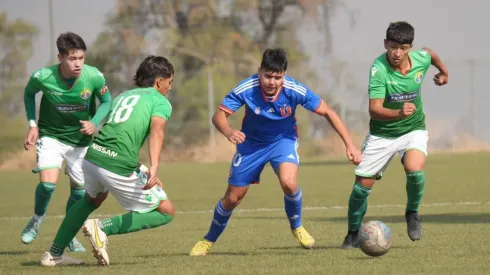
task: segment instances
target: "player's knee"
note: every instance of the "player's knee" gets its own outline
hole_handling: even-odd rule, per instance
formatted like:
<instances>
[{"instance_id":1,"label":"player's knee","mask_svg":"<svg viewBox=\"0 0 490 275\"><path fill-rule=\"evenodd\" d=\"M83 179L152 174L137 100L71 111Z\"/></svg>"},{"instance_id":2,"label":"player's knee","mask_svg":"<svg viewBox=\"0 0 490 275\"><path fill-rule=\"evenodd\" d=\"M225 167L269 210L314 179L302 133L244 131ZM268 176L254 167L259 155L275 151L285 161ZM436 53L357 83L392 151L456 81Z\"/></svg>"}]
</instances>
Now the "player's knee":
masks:
<instances>
[{"instance_id":1,"label":"player's knee","mask_svg":"<svg viewBox=\"0 0 490 275\"><path fill-rule=\"evenodd\" d=\"M163 200L165 201L161 201L157 210L159 212L162 214L166 214L170 216L175 217L175 211L173 205L170 200Z\"/></svg>"},{"instance_id":2,"label":"player's knee","mask_svg":"<svg viewBox=\"0 0 490 275\"><path fill-rule=\"evenodd\" d=\"M243 198L244 197L240 194L234 193L227 193L223 199L222 203L224 208L228 210L231 210L238 206Z\"/></svg>"},{"instance_id":3,"label":"player's knee","mask_svg":"<svg viewBox=\"0 0 490 275\"><path fill-rule=\"evenodd\" d=\"M372 188L376 180L376 178L374 177L366 177L356 176L356 177L355 181L362 186L368 188Z\"/></svg>"},{"instance_id":4,"label":"player's knee","mask_svg":"<svg viewBox=\"0 0 490 275\"><path fill-rule=\"evenodd\" d=\"M283 190L284 193L288 195L295 195L298 189L296 176L281 176L279 180L280 180L281 186Z\"/></svg>"},{"instance_id":5,"label":"player's knee","mask_svg":"<svg viewBox=\"0 0 490 275\"><path fill-rule=\"evenodd\" d=\"M88 202L95 206L96 208L100 207L100 205L104 202L108 195L108 192L104 192L106 193L99 194L95 197L91 197L87 192L85 195L85 196Z\"/></svg>"}]
</instances>

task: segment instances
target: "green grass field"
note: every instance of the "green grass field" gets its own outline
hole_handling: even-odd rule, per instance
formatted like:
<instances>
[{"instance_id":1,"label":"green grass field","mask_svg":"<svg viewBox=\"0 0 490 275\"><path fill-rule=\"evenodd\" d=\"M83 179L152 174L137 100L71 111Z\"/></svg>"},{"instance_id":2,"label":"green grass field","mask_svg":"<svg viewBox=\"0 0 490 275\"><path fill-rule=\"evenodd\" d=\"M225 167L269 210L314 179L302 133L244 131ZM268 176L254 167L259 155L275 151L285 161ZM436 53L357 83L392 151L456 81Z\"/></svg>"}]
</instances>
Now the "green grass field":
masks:
<instances>
[{"instance_id":1,"label":"green grass field","mask_svg":"<svg viewBox=\"0 0 490 275\"><path fill-rule=\"evenodd\" d=\"M0 274L148 274L152 273L165 274L353 274L357 273L370 274L488 274L490 267L489 257L490 253L490 183L486 175L490 168L490 153L431 156L427 164L427 185L421 210L424 232L421 242L411 242L406 235L406 225L404 220L405 180L403 170L397 157L371 194L366 221L376 219L385 222L393 230L393 248L384 256L377 258L368 257L359 250L338 250L346 231L346 205L353 183L353 167L341 161L303 161L299 178L304 197L303 225L316 238L316 247L310 251L300 248L291 234L283 208L283 195L270 166L264 171L260 185L252 187L244 201L234 213L224 233L206 257L187 257L191 247L207 232L215 204L225 191L229 164L170 164L162 166L161 176L165 183L165 188L177 211L176 217L172 223L163 227L131 234L110 237L109 249L111 267L100 268L90 253L67 253L67 255L84 259L88 265L81 267L49 268L38 266L42 252L48 249L64 214L68 190L67 176L61 178L38 237L31 245L23 245L20 240L20 233L32 214L34 191L38 178L28 171L0 171L2 190L0 194L0 261ZM105 216L125 212L110 196L105 204L92 215ZM90 243L79 233L78 237L88 249Z\"/></svg>"}]
</instances>

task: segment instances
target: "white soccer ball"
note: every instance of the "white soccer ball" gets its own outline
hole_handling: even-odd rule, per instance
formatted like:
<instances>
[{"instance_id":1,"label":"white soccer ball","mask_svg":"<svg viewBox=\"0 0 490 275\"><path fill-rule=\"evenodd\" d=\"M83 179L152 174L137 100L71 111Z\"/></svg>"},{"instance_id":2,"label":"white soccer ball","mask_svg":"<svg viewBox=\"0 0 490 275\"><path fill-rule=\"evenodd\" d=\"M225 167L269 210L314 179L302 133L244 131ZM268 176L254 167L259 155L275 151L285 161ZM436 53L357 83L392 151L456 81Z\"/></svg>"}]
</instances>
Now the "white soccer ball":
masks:
<instances>
[{"instance_id":1,"label":"white soccer ball","mask_svg":"<svg viewBox=\"0 0 490 275\"><path fill-rule=\"evenodd\" d=\"M363 224L359 233L358 237L360 249L367 255L375 257L380 256L385 254L389 251L392 246L392 234L391 230L387 225L380 221L370 221Z\"/></svg>"}]
</instances>

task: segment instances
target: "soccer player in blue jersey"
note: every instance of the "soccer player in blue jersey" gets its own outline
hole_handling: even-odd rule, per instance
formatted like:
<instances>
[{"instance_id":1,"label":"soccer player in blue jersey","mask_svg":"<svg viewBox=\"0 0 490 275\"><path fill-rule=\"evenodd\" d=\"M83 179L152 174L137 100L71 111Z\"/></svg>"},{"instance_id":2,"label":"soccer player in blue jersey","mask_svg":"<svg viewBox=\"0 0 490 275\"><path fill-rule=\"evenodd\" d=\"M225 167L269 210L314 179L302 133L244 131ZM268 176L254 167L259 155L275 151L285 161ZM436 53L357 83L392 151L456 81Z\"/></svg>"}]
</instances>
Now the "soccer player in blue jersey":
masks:
<instances>
[{"instance_id":1,"label":"soccer player in blue jersey","mask_svg":"<svg viewBox=\"0 0 490 275\"><path fill-rule=\"evenodd\" d=\"M326 118L343 140L346 147L346 154L351 163L356 164L360 162L361 154L352 141L346 128L337 114L323 100L304 85L286 74L287 68L287 59L285 51L280 49L265 49L258 73L240 82L225 98L219 109L213 116L213 122L217 129L231 142L237 145L237 150L232 160L227 190L224 196L217 204L209 231L201 241L197 242L190 252L190 256L199 256L206 255L225 228L234 208L237 207L246 194L250 184L259 183L261 173L266 164L270 163L278 177L281 186L284 192L285 211L293 234L302 247L308 249L313 247L315 242L313 238L304 228L301 221L302 203L302 193L297 184L297 177L299 164L297 127L295 117L296 106L299 105ZM241 131L233 129L228 122L227 117L235 112L245 104L246 109Z\"/></svg>"}]
</instances>

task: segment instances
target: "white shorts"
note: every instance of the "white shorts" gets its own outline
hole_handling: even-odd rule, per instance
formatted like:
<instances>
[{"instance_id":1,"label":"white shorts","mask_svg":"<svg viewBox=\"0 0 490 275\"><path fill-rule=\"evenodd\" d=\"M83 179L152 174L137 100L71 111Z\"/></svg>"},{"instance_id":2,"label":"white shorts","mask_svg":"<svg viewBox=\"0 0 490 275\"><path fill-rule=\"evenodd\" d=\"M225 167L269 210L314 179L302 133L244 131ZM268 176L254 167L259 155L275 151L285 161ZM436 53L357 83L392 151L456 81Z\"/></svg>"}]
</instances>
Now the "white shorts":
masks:
<instances>
[{"instance_id":1,"label":"white shorts","mask_svg":"<svg viewBox=\"0 0 490 275\"><path fill-rule=\"evenodd\" d=\"M38 171L53 168L61 168L64 159L66 162L66 168L65 172L76 185L83 186L84 182L84 178L82 168L82 161L87 151L88 147L76 147L68 145L50 137L45 136L38 139L36 144L37 158L37 162L38 168L35 170Z\"/></svg>"},{"instance_id":2,"label":"white shorts","mask_svg":"<svg viewBox=\"0 0 490 275\"><path fill-rule=\"evenodd\" d=\"M155 209L159 206L160 202L167 199L167 196L164 190L160 187L156 185L152 188L148 190L143 190L142 188L146 183L146 178L139 176L136 172L127 177L116 174L100 167L84 159L82 166L85 177L85 188L86 192L90 197L94 198L98 195L109 191L122 206L122 207L128 211L133 211L141 213L146 213Z\"/></svg>"},{"instance_id":3,"label":"white shorts","mask_svg":"<svg viewBox=\"0 0 490 275\"><path fill-rule=\"evenodd\" d=\"M364 142L362 152L362 159L360 164L355 168L355 174L362 177L379 177L386 168L395 154L398 153L402 159L406 151L413 149L419 150L420 151L427 156L428 131L424 130L416 130L397 138L386 138L375 136L368 134Z\"/></svg>"}]
</instances>

